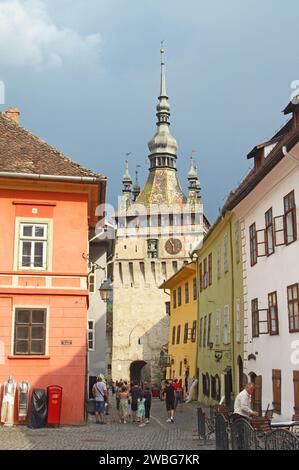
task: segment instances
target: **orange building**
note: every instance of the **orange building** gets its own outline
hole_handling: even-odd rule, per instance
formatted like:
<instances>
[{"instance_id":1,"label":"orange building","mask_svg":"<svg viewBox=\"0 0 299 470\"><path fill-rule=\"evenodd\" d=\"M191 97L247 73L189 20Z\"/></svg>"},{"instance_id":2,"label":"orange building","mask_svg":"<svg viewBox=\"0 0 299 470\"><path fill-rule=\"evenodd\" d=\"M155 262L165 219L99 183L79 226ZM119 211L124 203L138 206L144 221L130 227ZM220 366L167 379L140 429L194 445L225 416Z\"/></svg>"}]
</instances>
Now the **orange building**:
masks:
<instances>
[{"instance_id":1,"label":"orange building","mask_svg":"<svg viewBox=\"0 0 299 470\"><path fill-rule=\"evenodd\" d=\"M106 178L80 166L21 127L18 122L19 110L12 109L0 114L0 383L4 383L10 374L18 382L25 380L30 383L30 388L45 388L50 385L62 385L63 391L61 422L65 424L78 424L84 422L84 401L86 385L86 337L88 292L87 287L88 269L86 261L82 255L88 252L88 230L97 224L95 213L97 205L105 202ZM14 413L17 420L17 405Z\"/></svg>"}]
</instances>

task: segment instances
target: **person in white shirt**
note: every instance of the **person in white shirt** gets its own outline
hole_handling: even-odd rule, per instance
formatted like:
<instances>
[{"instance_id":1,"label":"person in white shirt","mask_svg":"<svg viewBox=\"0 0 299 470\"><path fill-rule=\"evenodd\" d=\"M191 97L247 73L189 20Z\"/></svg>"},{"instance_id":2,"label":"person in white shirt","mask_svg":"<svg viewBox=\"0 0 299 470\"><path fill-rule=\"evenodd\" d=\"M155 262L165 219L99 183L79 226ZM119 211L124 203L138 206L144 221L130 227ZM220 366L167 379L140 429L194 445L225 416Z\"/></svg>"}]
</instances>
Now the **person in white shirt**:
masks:
<instances>
[{"instance_id":1,"label":"person in white shirt","mask_svg":"<svg viewBox=\"0 0 299 470\"><path fill-rule=\"evenodd\" d=\"M251 398L254 391L254 384L252 383L248 383L245 387L243 391L238 394L235 400L234 407L234 413L232 418L235 420L241 417L244 418L248 419L252 416L258 416L258 412L253 411L251 408Z\"/></svg>"}]
</instances>

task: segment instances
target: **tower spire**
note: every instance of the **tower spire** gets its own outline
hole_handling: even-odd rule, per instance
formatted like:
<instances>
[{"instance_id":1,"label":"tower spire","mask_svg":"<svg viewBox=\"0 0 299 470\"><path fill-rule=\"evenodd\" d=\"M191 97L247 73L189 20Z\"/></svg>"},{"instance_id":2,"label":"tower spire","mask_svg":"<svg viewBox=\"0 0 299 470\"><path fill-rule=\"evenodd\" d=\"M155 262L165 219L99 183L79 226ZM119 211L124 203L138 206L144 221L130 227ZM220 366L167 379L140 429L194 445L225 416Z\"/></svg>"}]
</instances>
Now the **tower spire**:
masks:
<instances>
[{"instance_id":1,"label":"tower spire","mask_svg":"<svg viewBox=\"0 0 299 470\"><path fill-rule=\"evenodd\" d=\"M137 198L141 191L138 179L138 169L140 166L141 165L137 165L135 173L135 182L133 186L133 192L132 190L133 195L133 199L135 202Z\"/></svg>"},{"instance_id":2,"label":"tower spire","mask_svg":"<svg viewBox=\"0 0 299 470\"><path fill-rule=\"evenodd\" d=\"M160 95L158 98L159 102L157 106L157 130L154 136L150 141L148 145L150 152L149 158L151 163L150 169L163 168L169 168L176 169L176 155L178 147L175 139L171 134L169 129L170 125L170 107L166 90L165 62L164 57L165 52L164 45L164 41L162 41L160 49L161 59Z\"/></svg>"},{"instance_id":3,"label":"tower spire","mask_svg":"<svg viewBox=\"0 0 299 470\"><path fill-rule=\"evenodd\" d=\"M160 92L160 98L162 97L169 98L167 97L166 86L165 67L164 56L165 51L164 48L164 41L161 41L161 46L160 50L161 56L161 73Z\"/></svg>"}]
</instances>

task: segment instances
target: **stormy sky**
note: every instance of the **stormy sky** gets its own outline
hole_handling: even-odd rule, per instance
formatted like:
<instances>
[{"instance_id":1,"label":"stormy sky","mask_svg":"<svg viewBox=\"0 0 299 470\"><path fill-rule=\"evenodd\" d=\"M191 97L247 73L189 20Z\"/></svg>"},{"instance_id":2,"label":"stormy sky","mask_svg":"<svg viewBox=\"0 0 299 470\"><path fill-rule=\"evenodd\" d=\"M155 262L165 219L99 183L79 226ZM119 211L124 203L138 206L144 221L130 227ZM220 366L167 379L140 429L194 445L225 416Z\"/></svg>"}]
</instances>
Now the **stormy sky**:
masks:
<instances>
[{"instance_id":1,"label":"stormy sky","mask_svg":"<svg viewBox=\"0 0 299 470\"><path fill-rule=\"evenodd\" d=\"M292 82L299 79L298 31L299 3L295 0L208 0L48 0L0 0L0 80L5 83L5 104L0 106L1 111L10 105L21 108L21 119L24 126L83 165L108 176L108 201L115 204L120 190L126 152L130 152L130 172L133 177L136 165L141 165L140 180L144 183L148 168L148 152L147 143L155 131L155 108L159 91L159 50L161 38L165 41L166 57L167 87L171 108L171 129L179 144L178 169L182 184L185 189L190 153L195 149L205 211L213 222L227 195L245 175L250 165L245 156L253 146L269 138L286 120L281 111L290 99Z\"/></svg>"}]
</instances>

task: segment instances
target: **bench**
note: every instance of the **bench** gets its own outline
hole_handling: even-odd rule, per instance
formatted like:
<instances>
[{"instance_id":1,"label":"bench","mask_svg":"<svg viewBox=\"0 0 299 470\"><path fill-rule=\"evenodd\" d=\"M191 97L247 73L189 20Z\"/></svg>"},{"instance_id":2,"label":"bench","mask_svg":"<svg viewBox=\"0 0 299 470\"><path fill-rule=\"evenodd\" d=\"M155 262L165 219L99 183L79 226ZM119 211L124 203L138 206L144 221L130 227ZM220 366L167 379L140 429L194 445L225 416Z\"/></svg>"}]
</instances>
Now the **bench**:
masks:
<instances>
[{"instance_id":1,"label":"bench","mask_svg":"<svg viewBox=\"0 0 299 470\"><path fill-rule=\"evenodd\" d=\"M262 437L267 433L272 431L271 426L271 420L264 416L262 417L252 417L251 422L251 424L254 429L259 437Z\"/></svg>"}]
</instances>

